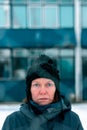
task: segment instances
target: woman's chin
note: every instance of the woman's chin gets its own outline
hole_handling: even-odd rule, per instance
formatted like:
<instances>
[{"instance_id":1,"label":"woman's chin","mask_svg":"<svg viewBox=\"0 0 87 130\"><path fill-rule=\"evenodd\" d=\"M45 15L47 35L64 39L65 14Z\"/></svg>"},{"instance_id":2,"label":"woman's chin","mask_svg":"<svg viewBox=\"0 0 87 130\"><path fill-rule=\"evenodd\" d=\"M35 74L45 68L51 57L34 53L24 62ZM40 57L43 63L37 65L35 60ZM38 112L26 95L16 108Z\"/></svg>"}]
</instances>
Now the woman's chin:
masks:
<instances>
[{"instance_id":1,"label":"woman's chin","mask_svg":"<svg viewBox=\"0 0 87 130\"><path fill-rule=\"evenodd\" d=\"M43 100L37 103L40 105L47 105L51 103L52 102L50 102L47 100Z\"/></svg>"}]
</instances>

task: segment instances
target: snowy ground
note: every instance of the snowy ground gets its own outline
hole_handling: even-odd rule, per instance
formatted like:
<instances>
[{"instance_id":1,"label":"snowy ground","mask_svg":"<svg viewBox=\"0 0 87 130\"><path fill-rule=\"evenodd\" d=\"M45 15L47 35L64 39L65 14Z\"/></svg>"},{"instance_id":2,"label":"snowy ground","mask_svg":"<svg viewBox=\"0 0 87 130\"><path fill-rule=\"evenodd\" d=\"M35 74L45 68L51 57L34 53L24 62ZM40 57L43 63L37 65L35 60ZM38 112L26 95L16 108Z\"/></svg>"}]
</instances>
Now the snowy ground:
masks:
<instances>
[{"instance_id":1,"label":"snowy ground","mask_svg":"<svg viewBox=\"0 0 87 130\"><path fill-rule=\"evenodd\" d=\"M0 104L0 130L1 130L2 126L4 121L7 116L8 115L13 112L19 109L20 105L21 104ZM72 104L72 110L78 114L80 118L84 128L84 130L87 130L87 103L83 103L81 104Z\"/></svg>"},{"instance_id":2,"label":"snowy ground","mask_svg":"<svg viewBox=\"0 0 87 130\"><path fill-rule=\"evenodd\" d=\"M84 104L73 104L72 106L72 110L78 114L82 123L82 124L84 128L84 130L87 130L87 103L82 103Z\"/></svg>"}]
</instances>

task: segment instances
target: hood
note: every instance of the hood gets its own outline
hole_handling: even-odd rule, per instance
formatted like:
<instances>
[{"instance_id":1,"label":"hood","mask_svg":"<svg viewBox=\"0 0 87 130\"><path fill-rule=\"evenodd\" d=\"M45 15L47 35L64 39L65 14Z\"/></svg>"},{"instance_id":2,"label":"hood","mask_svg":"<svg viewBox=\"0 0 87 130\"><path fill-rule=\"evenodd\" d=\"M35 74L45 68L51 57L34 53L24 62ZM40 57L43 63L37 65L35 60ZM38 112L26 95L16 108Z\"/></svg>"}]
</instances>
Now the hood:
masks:
<instances>
[{"instance_id":1,"label":"hood","mask_svg":"<svg viewBox=\"0 0 87 130\"><path fill-rule=\"evenodd\" d=\"M65 96L61 95L61 101L62 109L63 111L70 110L71 110L71 103L70 102Z\"/></svg>"}]
</instances>

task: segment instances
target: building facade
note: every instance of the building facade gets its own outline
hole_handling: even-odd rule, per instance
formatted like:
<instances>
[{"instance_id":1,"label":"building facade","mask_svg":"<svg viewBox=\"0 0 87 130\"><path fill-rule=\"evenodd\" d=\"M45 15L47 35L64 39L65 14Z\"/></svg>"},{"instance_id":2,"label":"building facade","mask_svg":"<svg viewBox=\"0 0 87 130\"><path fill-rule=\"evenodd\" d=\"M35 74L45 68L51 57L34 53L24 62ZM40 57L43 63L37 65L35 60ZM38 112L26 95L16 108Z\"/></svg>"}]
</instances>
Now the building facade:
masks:
<instances>
[{"instance_id":1,"label":"building facade","mask_svg":"<svg viewBox=\"0 0 87 130\"><path fill-rule=\"evenodd\" d=\"M0 101L6 102L9 101L22 101L25 97L25 81L26 73L30 65L32 65L33 61L38 55L42 54L46 54L55 58L58 64L58 68L60 71L61 80L60 87L61 92L68 98L74 101L83 101L87 100L87 63L87 16L85 12L87 11L87 4L86 0L19 0L0 0Z\"/></svg>"}]
</instances>

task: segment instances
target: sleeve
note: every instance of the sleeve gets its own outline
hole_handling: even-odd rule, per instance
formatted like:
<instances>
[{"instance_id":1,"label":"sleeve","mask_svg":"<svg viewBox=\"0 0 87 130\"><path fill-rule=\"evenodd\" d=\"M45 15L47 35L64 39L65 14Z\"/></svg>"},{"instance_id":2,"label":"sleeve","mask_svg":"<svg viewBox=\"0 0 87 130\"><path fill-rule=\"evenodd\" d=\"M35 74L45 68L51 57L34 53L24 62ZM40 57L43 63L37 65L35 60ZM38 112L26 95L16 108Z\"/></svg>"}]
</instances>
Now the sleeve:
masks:
<instances>
[{"instance_id":1,"label":"sleeve","mask_svg":"<svg viewBox=\"0 0 87 130\"><path fill-rule=\"evenodd\" d=\"M78 123L79 121L77 130L84 130L84 129L81 122L80 118L78 116Z\"/></svg>"},{"instance_id":2,"label":"sleeve","mask_svg":"<svg viewBox=\"0 0 87 130\"><path fill-rule=\"evenodd\" d=\"M84 130L82 123L78 114L72 111L71 110L70 115L71 117L68 118L71 120L71 122L70 122L73 129L74 130ZM71 119L70 119L70 118L71 118Z\"/></svg>"},{"instance_id":3,"label":"sleeve","mask_svg":"<svg viewBox=\"0 0 87 130\"><path fill-rule=\"evenodd\" d=\"M12 130L11 125L12 127L11 123L12 124L10 119L9 116L5 119L5 120L1 130Z\"/></svg>"}]
</instances>

